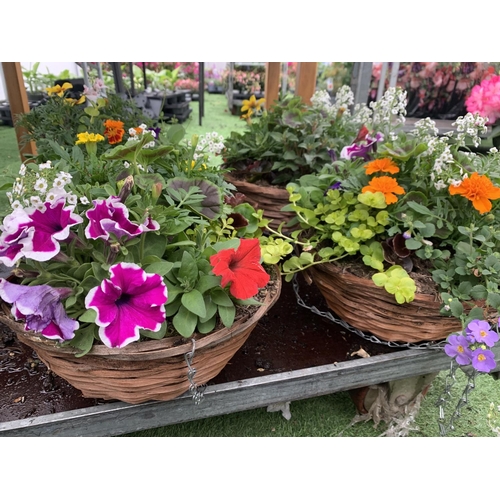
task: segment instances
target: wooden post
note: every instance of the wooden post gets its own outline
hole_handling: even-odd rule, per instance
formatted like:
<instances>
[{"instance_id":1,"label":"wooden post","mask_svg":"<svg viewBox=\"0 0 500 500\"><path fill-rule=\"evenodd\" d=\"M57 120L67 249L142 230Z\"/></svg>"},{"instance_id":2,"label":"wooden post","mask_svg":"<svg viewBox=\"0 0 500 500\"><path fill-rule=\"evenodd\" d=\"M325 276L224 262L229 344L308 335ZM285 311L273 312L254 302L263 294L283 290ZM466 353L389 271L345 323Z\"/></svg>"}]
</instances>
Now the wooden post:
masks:
<instances>
[{"instance_id":1,"label":"wooden post","mask_svg":"<svg viewBox=\"0 0 500 500\"><path fill-rule=\"evenodd\" d=\"M279 87L281 72L281 62L266 62L265 83L265 89L266 109L270 110L274 103L279 100Z\"/></svg>"},{"instance_id":2,"label":"wooden post","mask_svg":"<svg viewBox=\"0 0 500 500\"><path fill-rule=\"evenodd\" d=\"M311 100L310 100L316 89L316 80L318 64L317 62L299 62L297 66L296 87L295 94L301 96L303 101L307 104L311 104Z\"/></svg>"},{"instance_id":3,"label":"wooden post","mask_svg":"<svg viewBox=\"0 0 500 500\"><path fill-rule=\"evenodd\" d=\"M2 66L4 74L8 99L13 122L15 127L16 135L21 158L23 162L27 159L25 155L36 155L36 148L35 144L32 140L22 147L22 138L25 134L25 130L15 126L17 121L16 119L19 114L26 113L30 111L27 95L25 88L21 66L19 62L2 62Z\"/></svg>"}]
</instances>

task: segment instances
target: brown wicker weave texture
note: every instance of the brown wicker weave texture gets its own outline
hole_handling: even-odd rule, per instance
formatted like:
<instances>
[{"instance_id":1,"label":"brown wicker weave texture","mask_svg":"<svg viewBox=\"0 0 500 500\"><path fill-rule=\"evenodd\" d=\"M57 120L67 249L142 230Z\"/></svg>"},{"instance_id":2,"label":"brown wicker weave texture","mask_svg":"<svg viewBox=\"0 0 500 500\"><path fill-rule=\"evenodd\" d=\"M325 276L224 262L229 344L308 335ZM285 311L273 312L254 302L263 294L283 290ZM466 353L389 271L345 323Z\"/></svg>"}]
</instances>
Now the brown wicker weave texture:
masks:
<instances>
[{"instance_id":1,"label":"brown wicker weave texture","mask_svg":"<svg viewBox=\"0 0 500 500\"><path fill-rule=\"evenodd\" d=\"M273 221L268 225L273 229L277 229L280 223L284 222L287 223L294 217L295 213L291 212L282 212L281 208L289 204L289 195L286 189L278 187L269 187L237 180L230 175L226 175L226 180L234 185L240 193L246 195L246 201L256 208L264 210L264 216Z\"/></svg>"},{"instance_id":2,"label":"brown wicker weave texture","mask_svg":"<svg viewBox=\"0 0 500 500\"><path fill-rule=\"evenodd\" d=\"M369 332L385 341L404 342L436 341L446 338L448 334L461 330L461 322L453 317L446 317L440 314L441 304L436 296L425 294L416 294L413 302L402 304L398 304L393 297L382 288L377 286L369 279L358 277L332 264L321 264L313 267L309 270L313 280L326 300L329 307L336 315L354 327L362 331Z\"/></svg>"},{"instance_id":3,"label":"brown wicker weave texture","mask_svg":"<svg viewBox=\"0 0 500 500\"><path fill-rule=\"evenodd\" d=\"M185 355L192 350L192 339L169 338L133 343L121 349L111 349L101 345L94 346L90 352L81 358L76 358L74 349L60 346L55 342L25 331L23 325L0 313L0 320L15 331L20 341L32 348L47 367L82 392L84 397L123 401L129 403L139 403L152 400L163 401L171 400L187 391L190 385ZM281 292L281 278L279 277L268 284L266 296L263 303L252 316L243 318L234 323L231 328L224 328L207 335L196 335L196 348L191 364L196 370L194 381L197 385L204 384L219 374L224 367L246 340L259 321L278 299Z\"/></svg>"}]
</instances>

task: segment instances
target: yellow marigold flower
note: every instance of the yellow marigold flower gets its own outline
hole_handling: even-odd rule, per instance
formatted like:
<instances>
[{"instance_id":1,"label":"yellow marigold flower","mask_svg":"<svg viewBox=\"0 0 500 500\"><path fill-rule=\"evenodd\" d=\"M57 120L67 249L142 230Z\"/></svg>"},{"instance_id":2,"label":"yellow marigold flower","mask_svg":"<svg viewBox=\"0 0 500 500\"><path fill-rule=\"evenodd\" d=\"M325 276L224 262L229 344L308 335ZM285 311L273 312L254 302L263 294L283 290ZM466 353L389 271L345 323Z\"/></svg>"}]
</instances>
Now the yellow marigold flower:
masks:
<instances>
[{"instance_id":1,"label":"yellow marigold flower","mask_svg":"<svg viewBox=\"0 0 500 500\"><path fill-rule=\"evenodd\" d=\"M494 200L500 198L500 188L494 186L490 179L483 175L474 172L471 177L463 179L459 186L449 185L449 191L452 196L458 194L472 201L473 207L482 214L490 211L492 207L490 200Z\"/></svg>"},{"instance_id":2,"label":"yellow marigold flower","mask_svg":"<svg viewBox=\"0 0 500 500\"><path fill-rule=\"evenodd\" d=\"M373 192L371 193L379 192L383 193L385 197L385 201L387 205L398 202L398 200L395 194L404 194L405 192L404 188L400 186L394 178L387 176L380 176L372 179L368 185L362 188L362 192Z\"/></svg>"},{"instance_id":3,"label":"yellow marigold flower","mask_svg":"<svg viewBox=\"0 0 500 500\"><path fill-rule=\"evenodd\" d=\"M104 140L104 138L102 135L93 133L84 132L82 133L77 134L78 139L75 144L77 145L79 144L96 143Z\"/></svg>"},{"instance_id":4,"label":"yellow marigold flower","mask_svg":"<svg viewBox=\"0 0 500 500\"><path fill-rule=\"evenodd\" d=\"M399 167L389 158L382 158L371 161L364 166L367 175L369 175L378 172L382 172L386 173L395 174L400 171Z\"/></svg>"},{"instance_id":5,"label":"yellow marigold flower","mask_svg":"<svg viewBox=\"0 0 500 500\"><path fill-rule=\"evenodd\" d=\"M246 111L248 113L246 117L250 117L253 113L255 111L260 111L262 105L265 101L265 99L264 98L256 99L255 95L252 95L249 100L243 100L243 104L241 108L241 112L243 115Z\"/></svg>"},{"instance_id":6,"label":"yellow marigold flower","mask_svg":"<svg viewBox=\"0 0 500 500\"><path fill-rule=\"evenodd\" d=\"M67 82L62 85L62 86L58 84L52 87L50 87L46 88L47 93L50 95L54 94L60 96L58 97L63 97L64 94L66 90L73 88L72 84L68 82Z\"/></svg>"}]
</instances>

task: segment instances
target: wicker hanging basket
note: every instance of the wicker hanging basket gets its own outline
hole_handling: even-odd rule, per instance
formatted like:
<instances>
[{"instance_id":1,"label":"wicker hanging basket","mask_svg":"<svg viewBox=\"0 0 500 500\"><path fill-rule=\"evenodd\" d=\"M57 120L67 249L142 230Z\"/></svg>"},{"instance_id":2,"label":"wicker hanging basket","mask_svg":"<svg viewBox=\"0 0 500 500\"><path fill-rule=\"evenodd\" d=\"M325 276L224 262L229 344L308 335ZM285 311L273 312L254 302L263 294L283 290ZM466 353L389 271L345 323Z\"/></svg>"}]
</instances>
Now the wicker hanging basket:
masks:
<instances>
[{"instance_id":1,"label":"wicker hanging basket","mask_svg":"<svg viewBox=\"0 0 500 500\"><path fill-rule=\"evenodd\" d=\"M246 201L256 208L264 210L264 216L273 221L268 225L273 229L277 229L279 225L283 222L287 223L295 216L295 212L284 212L280 210L289 203L289 193L285 188L273 186L265 186L236 179L232 174L226 172L225 179L236 187L238 192L246 196Z\"/></svg>"},{"instance_id":2,"label":"wicker hanging basket","mask_svg":"<svg viewBox=\"0 0 500 500\"><path fill-rule=\"evenodd\" d=\"M193 354L189 365L196 370L192 381L198 386L206 383L217 375L245 342L258 322L277 301L281 292L281 279L277 271L263 292L262 305L241 311L241 317L229 328L223 328L206 335L195 334L194 340L176 337L132 343L120 349L113 349L100 345L94 345L89 353L79 358L75 357L76 350L68 347L60 347L58 343L24 330L23 323L16 322L4 313L0 313L0 321L7 325L16 333L19 340L33 349L44 364L56 374L81 391L84 397L117 400L135 404L147 401L165 401L173 399L189 390L191 382L188 377L189 367L186 358Z\"/></svg>"},{"instance_id":3,"label":"wicker hanging basket","mask_svg":"<svg viewBox=\"0 0 500 500\"><path fill-rule=\"evenodd\" d=\"M417 293L414 300L410 303L398 304L392 295L388 294L383 288L375 285L371 279L359 277L336 265L330 264L319 264L310 268L310 275L322 294L331 310L340 318L359 330L371 333L384 341L403 342L438 341L444 339L451 333L460 331L462 327L459 320L453 317L447 317L440 314L441 304L437 296L427 294Z\"/></svg>"}]
</instances>

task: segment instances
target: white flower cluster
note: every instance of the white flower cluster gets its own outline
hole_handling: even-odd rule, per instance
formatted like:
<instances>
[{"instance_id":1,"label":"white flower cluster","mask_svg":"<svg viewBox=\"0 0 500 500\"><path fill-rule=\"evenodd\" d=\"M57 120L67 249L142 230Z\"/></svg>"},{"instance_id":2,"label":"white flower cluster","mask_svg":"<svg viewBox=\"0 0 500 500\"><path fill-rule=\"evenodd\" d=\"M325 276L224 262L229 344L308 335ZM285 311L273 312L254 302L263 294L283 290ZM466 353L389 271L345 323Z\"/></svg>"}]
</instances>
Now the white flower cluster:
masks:
<instances>
[{"instance_id":1,"label":"white flower cluster","mask_svg":"<svg viewBox=\"0 0 500 500\"><path fill-rule=\"evenodd\" d=\"M216 132L215 131L209 132L199 138L192 158L196 161L197 159L204 158L204 153L216 155L220 154L224 148L224 137ZM192 142L188 140L188 146L191 147L192 146Z\"/></svg>"},{"instance_id":2,"label":"white flower cluster","mask_svg":"<svg viewBox=\"0 0 500 500\"><path fill-rule=\"evenodd\" d=\"M62 171L56 172L53 167L50 161L38 165L38 172L32 170L28 170L25 164L22 164L19 170L19 175L16 179L11 191L6 193L8 199L10 204L13 209L32 206L38 209L43 209L45 201L52 203L61 198L65 198L69 204L73 205L77 203L77 196L71 192L67 192L65 188L72 180L71 174Z\"/></svg>"},{"instance_id":3,"label":"white flower cluster","mask_svg":"<svg viewBox=\"0 0 500 500\"><path fill-rule=\"evenodd\" d=\"M323 111L330 116L335 117L340 113L347 116L350 115L350 108L354 103L354 94L348 85L343 85L337 92L333 101L333 103L329 93L325 90L319 90L315 92L311 98L311 104L313 108Z\"/></svg>"},{"instance_id":4,"label":"white flower cluster","mask_svg":"<svg viewBox=\"0 0 500 500\"><path fill-rule=\"evenodd\" d=\"M398 87L390 87L384 94L381 99L370 103L370 108L373 110L372 121L374 128L378 129L382 128L382 132L393 135L392 129L400 125L404 124L406 113L406 103L407 92Z\"/></svg>"},{"instance_id":5,"label":"white flower cluster","mask_svg":"<svg viewBox=\"0 0 500 500\"><path fill-rule=\"evenodd\" d=\"M438 135L439 131L435 123L432 119L428 117L417 121L414 125L414 129L410 133L418 138L422 143L427 143Z\"/></svg>"},{"instance_id":6,"label":"white flower cluster","mask_svg":"<svg viewBox=\"0 0 500 500\"><path fill-rule=\"evenodd\" d=\"M317 90L311 98L311 103L312 107L316 109L325 111L327 114L331 114L332 110L332 103L331 98L329 94L326 90Z\"/></svg>"},{"instance_id":7,"label":"white flower cluster","mask_svg":"<svg viewBox=\"0 0 500 500\"><path fill-rule=\"evenodd\" d=\"M466 138L469 137L476 148L479 146L481 142L480 134L487 134L487 128L486 124L488 119L477 114L467 113L465 117L460 117L451 125L457 127L457 131L456 140L459 146L465 146Z\"/></svg>"},{"instance_id":8,"label":"white flower cluster","mask_svg":"<svg viewBox=\"0 0 500 500\"><path fill-rule=\"evenodd\" d=\"M147 125L143 123L137 127L140 131L134 128L130 128L128 131L130 136L128 140L129 141L135 141L139 140L140 136L145 133L147 129ZM154 140L147 143L142 147L146 148L150 148L155 146L155 142ZM152 136L156 138L156 133L152 130L148 130L148 131Z\"/></svg>"},{"instance_id":9,"label":"white flower cluster","mask_svg":"<svg viewBox=\"0 0 500 500\"><path fill-rule=\"evenodd\" d=\"M344 121L348 121L360 127L371 119L372 112L365 103L358 103L353 107L352 114L350 109L354 103L354 94L349 86L343 85L337 92L334 101L331 100L330 96L326 90L320 90L315 92L311 98L311 104L313 108L324 111L330 117L338 118L340 122Z\"/></svg>"}]
</instances>

